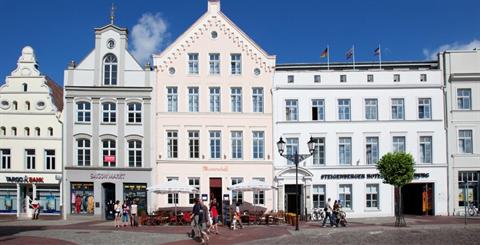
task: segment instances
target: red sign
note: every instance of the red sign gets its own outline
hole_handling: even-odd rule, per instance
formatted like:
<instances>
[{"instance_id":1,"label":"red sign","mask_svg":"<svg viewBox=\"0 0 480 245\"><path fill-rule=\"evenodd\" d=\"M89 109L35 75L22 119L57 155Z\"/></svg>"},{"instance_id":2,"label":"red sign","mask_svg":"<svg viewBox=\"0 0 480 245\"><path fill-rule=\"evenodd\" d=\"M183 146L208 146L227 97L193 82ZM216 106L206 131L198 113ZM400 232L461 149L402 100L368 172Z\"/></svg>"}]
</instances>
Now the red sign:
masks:
<instances>
[{"instance_id":1,"label":"red sign","mask_svg":"<svg viewBox=\"0 0 480 245\"><path fill-rule=\"evenodd\" d=\"M104 162L115 162L115 156L107 155L105 155L104 158Z\"/></svg>"}]
</instances>

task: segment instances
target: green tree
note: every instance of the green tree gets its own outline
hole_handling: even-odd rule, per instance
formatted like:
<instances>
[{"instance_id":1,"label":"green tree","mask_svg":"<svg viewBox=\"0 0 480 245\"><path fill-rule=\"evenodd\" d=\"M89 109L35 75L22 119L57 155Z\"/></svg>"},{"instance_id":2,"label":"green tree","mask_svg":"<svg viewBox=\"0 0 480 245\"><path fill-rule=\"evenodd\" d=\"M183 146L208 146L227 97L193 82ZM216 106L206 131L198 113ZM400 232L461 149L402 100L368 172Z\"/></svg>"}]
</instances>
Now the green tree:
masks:
<instances>
[{"instance_id":1,"label":"green tree","mask_svg":"<svg viewBox=\"0 0 480 245\"><path fill-rule=\"evenodd\" d=\"M381 158L377 164L377 168L381 177L383 178L383 182L387 184L393 185L398 198L395 198L395 202L396 208L395 213L396 219L395 226L407 226L403 214L403 208L401 191L401 187L409 183L413 180L415 171L414 166L415 162L412 155L408 153L398 152L393 153L387 153Z\"/></svg>"}]
</instances>

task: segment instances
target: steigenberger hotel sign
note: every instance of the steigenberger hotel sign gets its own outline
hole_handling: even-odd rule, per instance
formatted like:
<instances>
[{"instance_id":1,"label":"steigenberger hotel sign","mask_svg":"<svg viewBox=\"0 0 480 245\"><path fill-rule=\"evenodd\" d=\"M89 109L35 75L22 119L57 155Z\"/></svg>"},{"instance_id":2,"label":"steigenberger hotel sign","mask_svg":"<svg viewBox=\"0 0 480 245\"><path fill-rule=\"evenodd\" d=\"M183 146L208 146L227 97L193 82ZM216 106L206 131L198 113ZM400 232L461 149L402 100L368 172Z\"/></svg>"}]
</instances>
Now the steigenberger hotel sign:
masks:
<instances>
[{"instance_id":1,"label":"steigenberger hotel sign","mask_svg":"<svg viewBox=\"0 0 480 245\"><path fill-rule=\"evenodd\" d=\"M380 174L323 174L322 176L321 174L321 179L328 180L333 179L331 180L344 179L381 179ZM429 173L415 173L414 175L414 179L429 178Z\"/></svg>"}]
</instances>

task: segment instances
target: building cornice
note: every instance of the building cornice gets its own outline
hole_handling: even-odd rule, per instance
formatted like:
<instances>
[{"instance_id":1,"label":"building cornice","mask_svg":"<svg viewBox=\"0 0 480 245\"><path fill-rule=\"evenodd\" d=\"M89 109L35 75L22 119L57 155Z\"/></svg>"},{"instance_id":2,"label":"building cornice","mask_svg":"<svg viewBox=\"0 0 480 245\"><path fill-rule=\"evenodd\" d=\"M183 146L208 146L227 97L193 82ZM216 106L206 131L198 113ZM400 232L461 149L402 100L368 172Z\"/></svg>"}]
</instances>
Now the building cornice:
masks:
<instances>
[{"instance_id":1,"label":"building cornice","mask_svg":"<svg viewBox=\"0 0 480 245\"><path fill-rule=\"evenodd\" d=\"M157 160L157 164L185 164L206 165L240 165L244 164L253 165L271 165L273 164L273 160L260 160L256 161L246 160L236 160L238 161L232 160L184 160L169 159L165 160Z\"/></svg>"},{"instance_id":2,"label":"building cornice","mask_svg":"<svg viewBox=\"0 0 480 245\"><path fill-rule=\"evenodd\" d=\"M69 166L65 166L65 170L75 170L94 171L152 171L152 168L127 168L121 167L123 168L101 167L87 167Z\"/></svg>"},{"instance_id":3,"label":"building cornice","mask_svg":"<svg viewBox=\"0 0 480 245\"><path fill-rule=\"evenodd\" d=\"M363 89L370 89L368 90L375 89L442 89L442 85L438 84L439 85L429 84L423 84L399 85L395 84L387 85L361 85L349 84L344 86L334 85L278 85L273 88L275 90L310 90L314 89L319 90L335 90L339 89L343 90L356 89L354 90Z\"/></svg>"},{"instance_id":4,"label":"building cornice","mask_svg":"<svg viewBox=\"0 0 480 245\"><path fill-rule=\"evenodd\" d=\"M366 123L370 124L385 123L424 123L439 122L443 122L443 119L421 120L416 120L418 119L414 120L334 120L328 121L330 120L318 121L278 121L274 123L279 124L297 124L295 123L306 124L310 123L313 124L329 124L333 123L340 124L345 123L343 124L356 123Z\"/></svg>"}]
</instances>

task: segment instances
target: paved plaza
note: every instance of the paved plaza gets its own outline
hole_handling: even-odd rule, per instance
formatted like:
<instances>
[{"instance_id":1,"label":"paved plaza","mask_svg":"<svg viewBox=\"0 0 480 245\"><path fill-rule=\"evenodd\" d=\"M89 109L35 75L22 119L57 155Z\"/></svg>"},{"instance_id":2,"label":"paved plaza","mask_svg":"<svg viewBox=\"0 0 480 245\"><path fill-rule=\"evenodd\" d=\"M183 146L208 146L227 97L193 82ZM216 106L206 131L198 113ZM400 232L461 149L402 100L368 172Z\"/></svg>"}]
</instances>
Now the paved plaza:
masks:
<instances>
[{"instance_id":1,"label":"paved plaza","mask_svg":"<svg viewBox=\"0 0 480 245\"><path fill-rule=\"evenodd\" d=\"M279 225L262 226L252 225L236 231L231 231L221 226L219 235L212 235L209 244L260 244L264 245L273 244L409 244L477 244L480 239L480 218L469 218L466 226L462 217L407 217L408 227L404 228L393 227L394 218L361 219L351 219L347 227L339 228L322 228L319 222L302 222L299 231L295 231L293 226ZM200 244L188 238L186 234L189 230L189 226L145 226L136 228L126 227L115 229L112 222L80 220L41 220L37 221L27 220L0 220L0 244L46 244L50 245L61 244L188 244Z\"/></svg>"}]
</instances>

